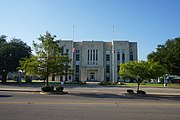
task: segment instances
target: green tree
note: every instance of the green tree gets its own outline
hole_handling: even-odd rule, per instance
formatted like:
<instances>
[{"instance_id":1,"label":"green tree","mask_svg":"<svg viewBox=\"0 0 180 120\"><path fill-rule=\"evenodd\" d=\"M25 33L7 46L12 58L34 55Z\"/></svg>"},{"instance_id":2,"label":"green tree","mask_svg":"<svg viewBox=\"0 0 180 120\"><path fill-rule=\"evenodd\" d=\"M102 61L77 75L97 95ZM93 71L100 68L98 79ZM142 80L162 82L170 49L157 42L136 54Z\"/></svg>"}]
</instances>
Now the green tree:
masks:
<instances>
[{"instance_id":1,"label":"green tree","mask_svg":"<svg viewBox=\"0 0 180 120\"><path fill-rule=\"evenodd\" d=\"M19 39L14 38L8 42L6 40L7 37L4 35L3 34L0 38L0 73L2 76L2 83L6 83L7 76L8 72L14 72L18 70L16 69L19 65L19 60L23 57L29 57L31 54L31 48L25 43Z\"/></svg>"},{"instance_id":2,"label":"green tree","mask_svg":"<svg viewBox=\"0 0 180 120\"><path fill-rule=\"evenodd\" d=\"M68 57L69 56L64 56L60 54L61 52L61 48L57 45L58 41L54 39L57 37L55 35L53 36L48 32L47 31L45 35L39 35L41 36L37 39L41 42L38 44L34 42L33 43L33 44L36 55L33 55L29 58L25 58L20 61L21 65L19 68L25 71L26 75L36 75L41 77L46 78L46 85L47 87L49 83L48 80L49 76L54 76L58 75L63 76L65 73L66 68L70 61ZM70 69L69 67L68 70Z\"/></svg>"},{"instance_id":3,"label":"green tree","mask_svg":"<svg viewBox=\"0 0 180 120\"><path fill-rule=\"evenodd\" d=\"M170 74L179 75L180 75L180 38L174 38L176 39L168 40L167 40L165 44L161 45L157 45L159 46L156 48L156 52L154 52L154 51L147 56L147 57L149 61L158 62L165 67L166 73Z\"/></svg>"},{"instance_id":4,"label":"green tree","mask_svg":"<svg viewBox=\"0 0 180 120\"><path fill-rule=\"evenodd\" d=\"M135 80L138 86L137 89L137 91L139 91L139 87L141 83L142 83L144 79L145 80L153 78L157 78L163 74L164 73L163 71L163 67L161 66L157 63L149 61L148 62L144 61L132 61L128 63L124 63L120 64L120 68L119 75L124 79L131 79Z\"/></svg>"}]
</instances>

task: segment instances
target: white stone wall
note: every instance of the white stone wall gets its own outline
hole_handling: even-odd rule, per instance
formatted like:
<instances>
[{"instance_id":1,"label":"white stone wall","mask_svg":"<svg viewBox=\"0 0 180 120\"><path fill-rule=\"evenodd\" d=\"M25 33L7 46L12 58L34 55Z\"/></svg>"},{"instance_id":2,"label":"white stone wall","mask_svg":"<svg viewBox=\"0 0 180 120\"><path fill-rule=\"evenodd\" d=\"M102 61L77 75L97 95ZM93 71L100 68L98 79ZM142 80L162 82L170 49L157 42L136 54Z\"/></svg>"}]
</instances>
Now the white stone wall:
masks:
<instances>
[{"instance_id":1,"label":"white stone wall","mask_svg":"<svg viewBox=\"0 0 180 120\"><path fill-rule=\"evenodd\" d=\"M110 76L110 81L115 82L119 81L118 80L118 75L117 66L124 61L122 59L123 50L125 53L125 61L123 62L129 62L130 58L130 50L133 51L133 60L137 60L138 57L137 52L137 42L121 41L118 40L110 42L96 41L88 41L76 42L65 40L63 40L59 42L59 46L62 47L62 45L65 53L67 48L69 51L68 55L71 60L72 58L71 66L74 70L75 71L73 76L72 77L72 81L75 81L76 79L76 65L79 65L79 80L82 81L86 81L91 79L92 78L96 78L93 80L102 81L106 81L106 77L107 75ZM97 62L96 59L95 61L98 64L88 64L88 50L97 50L98 54ZM76 53L78 49L80 53L80 60L78 61L76 61ZM107 64L110 65L110 73L106 73L106 66ZM120 59L118 62L117 57L117 52L119 48L120 55ZM110 61L106 61L106 54L109 54L110 56ZM60 78L56 76L57 80L59 81ZM72 51L73 49L74 51L74 52Z\"/></svg>"}]
</instances>

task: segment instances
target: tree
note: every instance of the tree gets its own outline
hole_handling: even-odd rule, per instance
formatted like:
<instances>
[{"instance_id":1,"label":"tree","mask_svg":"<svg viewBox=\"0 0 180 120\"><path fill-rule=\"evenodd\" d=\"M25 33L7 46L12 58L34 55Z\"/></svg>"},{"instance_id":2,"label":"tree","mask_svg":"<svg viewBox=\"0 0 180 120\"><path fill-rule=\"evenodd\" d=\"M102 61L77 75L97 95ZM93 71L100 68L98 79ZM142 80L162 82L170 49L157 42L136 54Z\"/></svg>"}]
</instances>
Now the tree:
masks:
<instances>
[{"instance_id":1,"label":"tree","mask_svg":"<svg viewBox=\"0 0 180 120\"><path fill-rule=\"evenodd\" d=\"M134 79L136 82L138 86L137 89L137 91L139 91L139 87L143 80L154 78L158 78L160 76L164 73L163 71L163 67L161 66L157 63L149 61L148 62L144 61L132 61L128 63L124 63L120 64L120 68L119 75L124 79Z\"/></svg>"},{"instance_id":2,"label":"tree","mask_svg":"<svg viewBox=\"0 0 180 120\"><path fill-rule=\"evenodd\" d=\"M34 42L33 43L33 44L36 55L33 55L29 58L25 58L20 61L21 64L19 68L25 71L26 75L36 75L41 77L46 78L46 86L48 86L49 80L48 81L49 76L54 76L58 75L63 76L65 73L66 68L70 61L68 57L69 56L64 56L60 54L61 52L61 48L57 45L58 41L54 39L57 37L55 35L53 36L48 32L47 31L45 35L39 35L41 36L37 39L41 42L38 44ZM68 69L70 69L69 67Z\"/></svg>"},{"instance_id":3,"label":"tree","mask_svg":"<svg viewBox=\"0 0 180 120\"><path fill-rule=\"evenodd\" d=\"M31 54L31 48L25 43L19 39L14 38L8 42L6 40L7 37L4 35L3 34L0 38L0 75L2 75L2 83L6 83L7 76L8 72L13 72L18 70L16 69L19 65L19 60L23 57L29 57Z\"/></svg>"},{"instance_id":4,"label":"tree","mask_svg":"<svg viewBox=\"0 0 180 120\"><path fill-rule=\"evenodd\" d=\"M170 74L179 75L180 75L180 38L174 38L176 39L168 40L167 40L165 44L161 45L157 45L159 46L156 48L156 52L154 52L154 51L147 56L147 57L149 61L158 62L165 67L166 73Z\"/></svg>"}]
</instances>

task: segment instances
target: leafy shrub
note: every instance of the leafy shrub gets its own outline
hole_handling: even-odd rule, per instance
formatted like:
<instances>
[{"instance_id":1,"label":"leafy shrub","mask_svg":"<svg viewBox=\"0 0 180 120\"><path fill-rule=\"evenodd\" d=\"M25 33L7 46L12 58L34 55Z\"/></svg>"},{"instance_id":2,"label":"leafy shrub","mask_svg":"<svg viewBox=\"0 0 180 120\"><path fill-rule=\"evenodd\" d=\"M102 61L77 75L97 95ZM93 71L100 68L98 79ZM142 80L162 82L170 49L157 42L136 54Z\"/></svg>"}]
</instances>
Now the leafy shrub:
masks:
<instances>
[{"instance_id":1,"label":"leafy shrub","mask_svg":"<svg viewBox=\"0 0 180 120\"><path fill-rule=\"evenodd\" d=\"M63 92L64 88L65 87L59 86L57 88L56 86L56 91L61 92Z\"/></svg>"},{"instance_id":2,"label":"leafy shrub","mask_svg":"<svg viewBox=\"0 0 180 120\"><path fill-rule=\"evenodd\" d=\"M79 81L78 84L83 85L87 84L86 83L86 82Z\"/></svg>"},{"instance_id":3,"label":"leafy shrub","mask_svg":"<svg viewBox=\"0 0 180 120\"><path fill-rule=\"evenodd\" d=\"M117 83L107 82L100 82L99 85L117 85Z\"/></svg>"},{"instance_id":4,"label":"leafy shrub","mask_svg":"<svg viewBox=\"0 0 180 120\"><path fill-rule=\"evenodd\" d=\"M53 92L54 91L54 87L52 86L44 86L40 89L44 92Z\"/></svg>"},{"instance_id":5,"label":"leafy shrub","mask_svg":"<svg viewBox=\"0 0 180 120\"><path fill-rule=\"evenodd\" d=\"M145 91L139 90L138 89L137 94L140 94L145 95L147 93Z\"/></svg>"},{"instance_id":6,"label":"leafy shrub","mask_svg":"<svg viewBox=\"0 0 180 120\"><path fill-rule=\"evenodd\" d=\"M134 91L132 89L128 89L127 92L129 94L134 94Z\"/></svg>"}]
</instances>

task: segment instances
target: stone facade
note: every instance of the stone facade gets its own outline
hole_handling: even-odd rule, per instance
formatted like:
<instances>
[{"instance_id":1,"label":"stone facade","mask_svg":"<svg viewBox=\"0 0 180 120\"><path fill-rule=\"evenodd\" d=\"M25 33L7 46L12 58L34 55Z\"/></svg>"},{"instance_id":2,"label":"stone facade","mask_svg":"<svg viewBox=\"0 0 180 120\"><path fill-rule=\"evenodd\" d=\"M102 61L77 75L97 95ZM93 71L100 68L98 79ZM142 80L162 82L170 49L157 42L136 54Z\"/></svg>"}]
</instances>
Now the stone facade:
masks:
<instances>
[{"instance_id":1,"label":"stone facade","mask_svg":"<svg viewBox=\"0 0 180 120\"><path fill-rule=\"evenodd\" d=\"M86 41L78 42L63 40L62 39L59 43L59 47L63 48L62 49L63 54L68 54L69 58L72 59L70 67L71 66L72 67L74 71L74 75L69 75L68 77L68 81L107 81L116 82L121 81L121 77L118 74L119 68L119 64L122 63L132 61L136 61L138 57L137 54L137 42L121 41L104 42L102 41ZM54 80L57 81L64 81L66 77L62 77L56 76Z\"/></svg>"}]
</instances>

